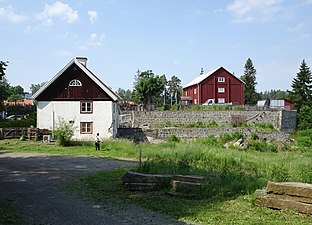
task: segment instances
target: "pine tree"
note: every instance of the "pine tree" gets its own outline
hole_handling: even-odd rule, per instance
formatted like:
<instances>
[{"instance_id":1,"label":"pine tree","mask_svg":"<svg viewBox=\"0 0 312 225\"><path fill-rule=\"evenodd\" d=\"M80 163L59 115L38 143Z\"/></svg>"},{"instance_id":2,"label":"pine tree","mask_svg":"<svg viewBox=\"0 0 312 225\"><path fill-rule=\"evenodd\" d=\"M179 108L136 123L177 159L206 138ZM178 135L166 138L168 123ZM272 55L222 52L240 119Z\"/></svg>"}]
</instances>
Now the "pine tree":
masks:
<instances>
[{"instance_id":1,"label":"pine tree","mask_svg":"<svg viewBox=\"0 0 312 225\"><path fill-rule=\"evenodd\" d=\"M255 105L257 103L258 97L258 93L257 95L255 86L257 85L256 78L256 71L253 65L252 59L248 58L245 64L244 69L244 74L245 75L241 76L241 80L245 82L244 96L245 98L245 104Z\"/></svg>"},{"instance_id":2,"label":"pine tree","mask_svg":"<svg viewBox=\"0 0 312 225\"><path fill-rule=\"evenodd\" d=\"M301 107L309 104L312 98L312 77L310 68L306 64L305 60L303 60L300 66L299 71L297 74L296 78L294 78L291 85L292 89L290 92L290 98L293 102L299 114Z\"/></svg>"}]
</instances>

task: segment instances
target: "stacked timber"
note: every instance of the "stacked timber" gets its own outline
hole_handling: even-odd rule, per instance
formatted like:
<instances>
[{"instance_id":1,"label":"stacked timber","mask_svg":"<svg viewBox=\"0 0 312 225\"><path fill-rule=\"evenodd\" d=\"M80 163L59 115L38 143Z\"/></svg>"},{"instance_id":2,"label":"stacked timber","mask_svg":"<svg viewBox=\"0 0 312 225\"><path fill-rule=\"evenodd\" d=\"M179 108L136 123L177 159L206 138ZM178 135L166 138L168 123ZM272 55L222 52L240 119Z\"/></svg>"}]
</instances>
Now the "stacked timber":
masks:
<instances>
[{"instance_id":1,"label":"stacked timber","mask_svg":"<svg viewBox=\"0 0 312 225\"><path fill-rule=\"evenodd\" d=\"M256 193L257 194L256 205L260 206L264 206L269 208L285 210L292 210L301 213L308 214L312 215L312 184L293 182L269 182L265 190L257 190Z\"/></svg>"}]
</instances>

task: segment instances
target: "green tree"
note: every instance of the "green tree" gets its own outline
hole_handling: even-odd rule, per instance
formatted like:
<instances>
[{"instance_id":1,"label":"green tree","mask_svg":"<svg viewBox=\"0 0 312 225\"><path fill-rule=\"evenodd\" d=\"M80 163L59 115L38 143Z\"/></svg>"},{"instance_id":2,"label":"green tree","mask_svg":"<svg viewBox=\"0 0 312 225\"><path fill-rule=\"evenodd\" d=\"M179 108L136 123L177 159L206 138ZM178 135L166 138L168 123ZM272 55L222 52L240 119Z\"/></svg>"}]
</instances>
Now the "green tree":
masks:
<instances>
[{"instance_id":1,"label":"green tree","mask_svg":"<svg viewBox=\"0 0 312 225\"><path fill-rule=\"evenodd\" d=\"M181 80L176 76L172 76L170 80L167 83L168 88L167 89L169 94L175 101L175 103L179 103L178 102L182 93L182 91Z\"/></svg>"},{"instance_id":2,"label":"green tree","mask_svg":"<svg viewBox=\"0 0 312 225\"><path fill-rule=\"evenodd\" d=\"M33 96L45 83L46 82L44 82L43 82L39 84L31 84L30 89Z\"/></svg>"},{"instance_id":3,"label":"green tree","mask_svg":"<svg viewBox=\"0 0 312 225\"><path fill-rule=\"evenodd\" d=\"M20 100L24 98L24 91L23 87L22 87L19 85L15 86L11 86L9 92L10 92L10 96L8 98L9 102L10 101Z\"/></svg>"},{"instance_id":4,"label":"green tree","mask_svg":"<svg viewBox=\"0 0 312 225\"><path fill-rule=\"evenodd\" d=\"M131 101L133 100L132 91L128 89L126 90L125 90L121 88L117 88L119 89L115 92L125 101Z\"/></svg>"},{"instance_id":5,"label":"green tree","mask_svg":"<svg viewBox=\"0 0 312 225\"><path fill-rule=\"evenodd\" d=\"M160 98L160 94L164 91L166 82L165 76L164 75L162 76L156 75L151 71L153 70L149 70L142 72L138 71L137 75L135 77L134 90L135 88L135 97L138 102L150 106L153 102L154 99L154 103Z\"/></svg>"},{"instance_id":6,"label":"green tree","mask_svg":"<svg viewBox=\"0 0 312 225\"><path fill-rule=\"evenodd\" d=\"M312 80L311 71L304 60L303 60L300 66L299 71L297 74L296 78L294 78L291 85L292 89L293 90L289 91L291 101L293 102L299 114L302 106L307 105L311 102L312 92L311 87L312 89L312 84L311 86Z\"/></svg>"},{"instance_id":7,"label":"green tree","mask_svg":"<svg viewBox=\"0 0 312 225\"><path fill-rule=\"evenodd\" d=\"M259 98L259 94L257 94L256 89L257 82L256 81L256 69L254 68L252 60L249 58L248 58L245 64L244 69L244 74L245 75L241 76L241 80L245 82L244 96L245 100L245 104L255 105L257 102Z\"/></svg>"},{"instance_id":8,"label":"green tree","mask_svg":"<svg viewBox=\"0 0 312 225\"><path fill-rule=\"evenodd\" d=\"M260 100L265 100L269 98L270 99L289 99L289 95L288 91L279 90L275 90L271 89L273 90L267 91L269 90L262 92L259 93Z\"/></svg>"},{"instance_id":9,"label":"green tree","mask_svg":"<svg viewBox=\"0 0 312 225\"><path fill-rule=\"evenodd\" d=\"M5 71L8 64L8 61L4 62L5 61L0 61L0 82L2 80L5 75Z\"/></svg>"},{"instance_id":10,"label":"green tree","mask_svg":"<svg viewBox=\"0 0 312 225\"><path fill-rule=\"evenodd\" d=\"M312 107L309 105L303 105L298 113L297 120L298 118L298 127L300 130L311 129L312 127Z\"/></svg>"},{"instance_id":11,"label":"green tree","mask_svg":"<svg viewBox=\"0 0 312 225\"><path fill-rule=\"evenodd\" d=\"M3 101L7 99L10 94L9 89L10 91L10 86L5 77L5 72L8 62L0 61L0 111L3 111L4 108Z\"/></svg>"}]
</instances>

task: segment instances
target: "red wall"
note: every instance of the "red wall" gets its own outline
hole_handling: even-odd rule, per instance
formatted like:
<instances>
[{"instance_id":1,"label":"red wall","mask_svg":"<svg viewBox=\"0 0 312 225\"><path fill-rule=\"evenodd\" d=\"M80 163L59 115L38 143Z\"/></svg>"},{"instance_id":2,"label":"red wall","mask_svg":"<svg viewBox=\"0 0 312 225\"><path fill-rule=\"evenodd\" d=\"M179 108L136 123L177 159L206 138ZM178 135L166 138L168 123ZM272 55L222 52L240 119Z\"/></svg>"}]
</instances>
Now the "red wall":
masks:
<instances>
[{"instance_id":1,"label":"red wall","mask_svg":"<svg viewBox=\"0 0 312 225\"><path fill-rule=\"evenodd\" d=\"M217 104L219 98L223 98L225 101L225 103L230 103L242 105L244 104L244 86L243 82L230 73L222 67L214 73L209 76L199 84L194 85L183 89L183 96L191 96L193 100L193 104L201 104L205 103L209 99L214 99ZM224 88L224 93L218 93L218 88ZM218 82L218 78L224 77L224 82ZM195 92L195 88L196 90L196 95Z\"/></svg>"}]
</instances>

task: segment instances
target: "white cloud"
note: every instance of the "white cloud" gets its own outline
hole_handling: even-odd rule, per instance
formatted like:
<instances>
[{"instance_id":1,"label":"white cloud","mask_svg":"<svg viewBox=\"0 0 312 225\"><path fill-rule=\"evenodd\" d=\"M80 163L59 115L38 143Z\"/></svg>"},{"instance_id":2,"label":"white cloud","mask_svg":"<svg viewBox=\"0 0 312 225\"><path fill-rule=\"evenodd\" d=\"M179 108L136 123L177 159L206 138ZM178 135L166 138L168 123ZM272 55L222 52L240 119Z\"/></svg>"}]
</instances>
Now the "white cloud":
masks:
<instances>
[{"instance_id":1,"label":"white cloud","mask_svg":"<svg viewBox=\"0 0 312 225\"><path fill-rule=\"evenodd\" d=\"M105 39L105 34L102 34L98 36L96 33L92 33L88 39L80 46L77 48L82 49L86 49L90 47L94 47L102 45L102 44Z\"/></svg>"},{"instance_id":2,"label":"white cloud","mask_svg":"<svg viewBox=\"0 0 312 225\"><path fill-rule=\"evenodd\" d=\"M0 8L0 20L7 20L7 21L15 23L22 22L28 19L27 16L26 16L22 14L18 14L13 11L13 7L10 5L5 8Z\"/></svg>"},{"instance_id":3,"label":"white cloud","mask_svg":"<svg viewBox=\"0 0 312 225\"><path fill-rule=\"evenodd\" d=\"M72 9L70 6L59 1L58 1L51 5L46 4L44 10L37 15L37 19L42 21L44 25L53 25L53 19L55 18L59 18L62 20L67 22L68 23L73 23L78 20L78 13L77 11Z\"/></svg>"},{"instance_id":4,"label":"white cloud","mask_svg":"<svg viewBox=\"0 0 312 225\"><path fill-rule=\"evenodd\" d=\"M88 12L90 23L91 21L91 24L95 23L97 19L97 12L92 10L89 10Z\"/></svg>"},{"instance_id":5,"label":"white cloud","mask_svg":"<svg viewBox=\"0 0 312 225\"><path fill-rule=\"evenodd\" d=\"M258 21L262 22L271 20L272 19L280 12L281 8L280 3L283 1L279 0L236 0L231 4L227 5L227 10L233 12L235 15L235 22L253 22Z\"/></svg>"}]
</instances>

